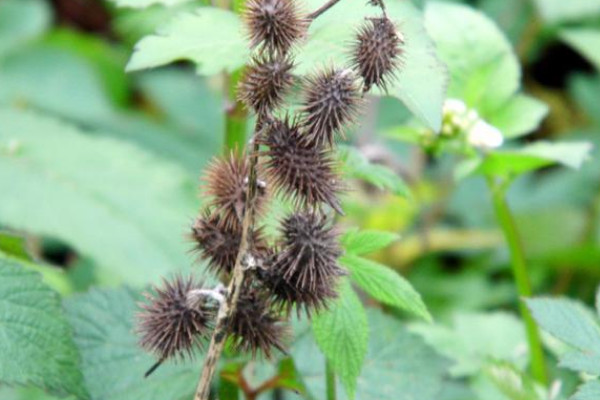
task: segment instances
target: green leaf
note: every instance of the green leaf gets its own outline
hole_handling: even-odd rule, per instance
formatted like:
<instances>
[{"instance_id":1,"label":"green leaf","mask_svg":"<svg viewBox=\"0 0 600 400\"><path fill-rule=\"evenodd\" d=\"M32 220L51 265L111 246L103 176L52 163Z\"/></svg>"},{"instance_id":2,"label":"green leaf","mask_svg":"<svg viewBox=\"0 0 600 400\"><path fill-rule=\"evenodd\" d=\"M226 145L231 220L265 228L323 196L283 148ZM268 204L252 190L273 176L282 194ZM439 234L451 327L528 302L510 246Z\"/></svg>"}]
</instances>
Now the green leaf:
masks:
<instances>
[{"instance_id":1,"label":"green leaf","mask_svg":"<svg viewBox=\"0 0 600 400\"><path fill-rule=\"evenodd\" d=\"M527 300L527 304L530 309L535 320L542 328L561 340L581 351L588 354L595 354L600 355L600 329L597 323L592 318L590 314L579 303L566 299L538 298Z\"/></svg>"},{"instance_id":2,"label":"green leaf","mask_svg":"<svg viewBox=\"0 0 600 400\"><path fill-rule=\"evenodd\" d=\"M492 176L503 176L516 175L520 174L556 163L575 169L579 169L584 162L590 158L590 153L592 149L592 145L587 142L551 142L539 141L517 150L498 150L487 154L477 169L477 172Z\"/></svg>"},{"instance_id":3,"label":"green leaf","mask_svg":"<svg viewBox=\"0 0 600 400\"><path fill-rule=\"evenodd\" d=\"M232 12L212 7L203 7L192 13L184 13L176 17L154 35L146 37L136 44L133 54L127 66L127 71L133 71L160 66L179 60L191 60L197 64L197 72L202 75L209 75L218 73L224 70L232 71L244 65L248 57L247 43L242 32L242 24L240 18Z\"/></svg>"},{"instance_id":4,"label":"green leaf","mask_svg":"<svg viewBox=\"0 0 600 400\"><path fill-rule=\"evenodd\" d=\"M572 396L570 400L597 400L600 396L600 381L591 381L586 383L579 387L576 393Z\"/></svg>"},{"instance_id":5,"label":"green leaf","mask_svg":"<svg viewBox=\"0 0 600 400\"><path fill-rule=\"evenodd\" d=\"M47 2L42 0L3 0L0 4L0 56L3 56L10 51L18 48L30 40L39 36L50 27L52 17L50 8Z\"/></svg>"},{"instance_id":6,"label":"green leaf","mask_svg":"<svg viewBox=\"0 0 600 400\"><path fill-rule=\"evenodd\" d=\"M178 363L168 362L162 365L148 378L144 378L144 374L156 361L152 356L143 352L138 345L133 326L135 315L139 310L136 304L141 298L128 289L112 289L110 290L94 290L82 295L78 295L67 300L65 305L74 333L75 342L79 349L82 359L82 371L92 400L181 400L192 397L202 360L197 360L193 363Z\"/></svg>"},{"instance_id":7,"label":"green leaf","mask_svg":"<svg viewBox=\"0 0 600 400\"><path fill-rule=\"evenodd\" d=\"M390 190L393 194L406 197L410 196L410 189L398 174L385 166L370 163L368 159L355 147L341 145L338 149L338 156L343 164L343 171L348 178L360 179L370 183L381 190L385 189Z\"/></svg>"},{"instance_id":8,"label":"green leaf","mask_svg":"<svg viewBox=\"0 0 600 400\"><path fill-rule=\"evenodd\" d=\"M25 238L21 236L16 235L12 233L0 230L0 252L15 258L25 261L33 261L27 249L27 244Z\"/></svg>"},{"instance_id":9,"label":"green leaf","mask_svg":"<svg viewBox=\"0 0 600 400\"><path fill-rule=\"evenodd\" d=\"M322 312L313 318L312 326L316 341L319 347L330 362L335 372L343 383L350 398L354 398L358 378L367 352L368 336L368 329L366 313L359 299L347 279L343 278L338 288L339 298L331 304L329 310Z\"/></svg>"},{"instance_id":10,"label":"green leaf","mask_svg":"<svg viewBox=\"0 0 600 400\"><path fill-rule=\"evenodd\" d=\"M349 230L341 237L341 243L347 253L357 255L368 254L384 248L388 246L399 239L399 235L395 233L391 232L371 230Z\"/></svg>"},{"instance_id":11,"label":"green leaf","mask_svg":"<svg viewBox=\"0 0 600 400\"><path fill-rule=\"evenodd\" d=\"M351 279L374 298L384 303L407 311L428 321L432 321L432 318L427 309L420 295L404 277L387 267L378 263L352 254L347 254L340 258L340 263L347 267L351 274Z\"/></svg>"},{"instance_id":12,"label":"green leaf","mask_svg":"<svg viewBox=\"0 0 600 400\"><path fill-rule=\"evenodd\" d=\"M181 238L183 229L196 208L194 181L178 167L153 156L125 142L102 137L86 135L69 125L31 112L0 108L0 180L9 196L0 196L0 221L14 228L58 238L73 246L76 250L94 259L100 267L112 271L113 279L125 281L140 285L159 278L166 273L189 265L190 259L186 252L189 248Z\"/></svg>"},{"instance_id":13,"label":"green leaf","mask_svg":"<svg viewBox=\"0 0 600 400\"><path fill-rule=\"evenodd\" d=\"M500 130L505 138L516 138L527 134L537 129L542 121L548 113L548 106L544 103L530 96L522 94L517 94L511 98L508 102L489 117L488 122Z\"/></svg>"},{"instance_id":14,"label":"green leaf","mask_svg":"<svg viewBox=\"0 0 600 400\"><path fill-rule=\"evenodd\" d=\"M451 326L445 326L438 324L426 324L420 323L411 325L411 330L421 335L425 341L443 355L453 360L454 364L450 370L451 375L458 377L473 376L479 373L484 367L489 359L509 362L520 367L526 367L528 356L520 350L527 340L524 327L521 321L513 315L505 312L495 312L493 313L458 313L453 315Z\"/></svg>"},{"instance_id":15,"label":"green leaf","mask_svg":"<svg viewBox=\"0 0 600 400\"><path fill-rule=\"evenodd\" d=\"M491 20L482 13L464 5L438 2L429 2L426 8L425 17L426 27L436 44L441 58L448 66L451 78L447 97L461 99L470 107L474 108L487 120L511 98L519 89L521 74L518 60L505 36Z\"/></svg>"},{"instance_id":16,"label":"green leaf","mask_svg":"<svg viewBox=\"0 0 600 400\"><path fill-rule=\"evenodd\" d=\"M373 309L368 309L368 318L370 330L367 356L356 386L356 398L363 400L440 400L447 389L446 381L448 362L416 335L408 333L404 323ZM312 398L321 400L325 391L325 362L311 336L299 334L291 350L295 364ZM338 390L338 400L344 400L348 398L342 390Z\"/></svg>"},{"instance_id":17,"label":"green leaf","mask_svg":"<svg viewBox=\"0 0 600 400\"><path fill-rule=\"evenodd\" d=\"M0 382L9 385L34 385L62 395L73 394L82 398L87 397L79 367L79 360L70 329L62 312L59 296L45 285L38 274L25 268L17 262L0 256Z\"/></svg>"},{"instance_id":18,"label":"green leaf","mask_svg":"<svg viewBox=\"0 0 600 400\"><path fill-rule=\"evenodd\" d=\"M556 23L576 20L588 18L592 18L595 16L600 15L600 0L571 0L567 2L560 0L534 0L541 15L546 22L551 23Z\"/></svg>"},{"instance_id":19,"label":"green leaf","mask_svg":"<svg viewBox=\"0 0 600 400\"><path fill-rule=\"evenodd\" d=\"M424 27L421 13L408 1L386 2L386 14L395 22L405 39L402 68L397 78L388 88L389 95L399 98L416 117L436 132L441 126L441 110L448 78L445 67L436 54L435 49ZM300 51L297 58L299 73L304 74L311 72L317 66L334 63L341 66L348 65L349 40L354 36L358 27L362 24L365 17L378 15L379 11L375 8L344 1L337 4L312 23L309 32L309 38L306 44ZM309 9L316 9L324 3L320 0L308 0Z\"/></svg>"},{"instance_id":20,"label":"green leaf","mask_svg":"<svg viewBox=\"0 0 600 400\"><path fill-rule=\"evenodd\" d=\"M600 48L600 29L584 28L563 29L559 34L561 38L579 52L593 64L600 73Z\"/></svg>"}]
</instances>

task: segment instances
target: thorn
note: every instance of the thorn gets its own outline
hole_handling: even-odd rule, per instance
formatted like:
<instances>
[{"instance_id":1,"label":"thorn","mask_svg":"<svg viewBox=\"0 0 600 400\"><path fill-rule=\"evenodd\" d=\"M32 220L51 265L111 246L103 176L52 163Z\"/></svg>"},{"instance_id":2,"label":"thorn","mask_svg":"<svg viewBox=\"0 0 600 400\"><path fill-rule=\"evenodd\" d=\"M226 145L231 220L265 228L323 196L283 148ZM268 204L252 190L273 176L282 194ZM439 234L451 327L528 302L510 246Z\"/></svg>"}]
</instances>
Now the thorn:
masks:
<instances>
[{"instance_id":1,"label":"thorn","mask_svg":"<svg viewBox=\"0 0 600 400\"><path fill-rule=\"evenodd\" d=\"M155 363L144 375L144 378L146 378L150 375L161 365L164 360L165 359L161 359Z\"/></svg>"}]
</instances>

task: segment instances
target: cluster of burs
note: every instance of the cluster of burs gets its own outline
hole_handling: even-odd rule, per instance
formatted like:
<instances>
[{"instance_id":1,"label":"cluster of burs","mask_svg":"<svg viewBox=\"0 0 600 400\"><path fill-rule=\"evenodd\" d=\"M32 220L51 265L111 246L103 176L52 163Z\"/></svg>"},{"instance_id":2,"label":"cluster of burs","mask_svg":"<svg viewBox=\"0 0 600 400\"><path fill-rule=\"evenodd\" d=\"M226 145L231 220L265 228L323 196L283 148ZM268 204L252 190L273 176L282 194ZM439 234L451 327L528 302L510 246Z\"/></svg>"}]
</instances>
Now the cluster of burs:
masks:
<instances>
[{"instance_id":1,"label":"cluster of burs","mask_svg":"<svg viewBox=\"0 0 600 400\"><path fill-rule=\"evenodd\" d=\"M306 39L308 27L316 15L304 14L294 0L248 0L244 13L244 20L254 54L238 86L238 98L256 117L256 128L248 152L237 151L213 161L203 178L202 195L209 199L206 208L193 223L191 235L200 257L208 262L209 270L225 281L231 278L237 264L246 269L239 296L227 323L228 342L233 350L270 356L275 348L283 351L288 334L286 321L292 311L308 316L325 308L336 295L337 279L345 273L337 261L341 251L332 218L335 212L342 213L338 195L345 188L338 175L334 152L335 138L357 118L366 91L375 86L385 89L401 64L403 40L396 27L388 18L382 0L370 0L369 5L380 8L379 16L365 19L348 51L351 61L349 68L330 66L303 78L294 76L294 51ZM204 288L201 282L191 277L177 276L149 293L138 321L141 347L157 355L161 361L169 358L189 356L210 337L218 311L228 292L224 287ZM268 198L276 196L289 202L296 210L281 221L278 238L268 241L259 221L268 211ZM295 115L281 111L294 85L301 87L300 104ZM245 240L248 244L241 255L240 248Z\"/></svg>"}]
</instances>

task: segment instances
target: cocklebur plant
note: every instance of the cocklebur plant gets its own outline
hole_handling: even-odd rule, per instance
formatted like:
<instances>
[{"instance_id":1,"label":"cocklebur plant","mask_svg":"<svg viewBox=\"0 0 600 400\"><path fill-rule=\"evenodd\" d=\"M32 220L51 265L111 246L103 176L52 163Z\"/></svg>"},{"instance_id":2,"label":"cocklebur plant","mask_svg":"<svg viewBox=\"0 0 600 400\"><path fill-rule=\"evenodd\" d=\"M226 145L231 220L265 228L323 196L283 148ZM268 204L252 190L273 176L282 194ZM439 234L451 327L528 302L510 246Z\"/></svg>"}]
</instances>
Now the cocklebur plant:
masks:
<instances>
[{"instance_id":1,"label":"cocklebur plant","mask_svg":"<svg viewBox=\"0 0 600 400\"><path fill-rule=\"evenodd\" d=\"M366 18L355 34L354 45L347 50L351 59L348 65L332 65L318 68L303 79L294 75L294 51L304 38L310 23L338 2L330 1L310 14L303 14L297 2L290 0L252 0L247 3L243 16L253 55L237 86L237 98L256 119L254 131L246 151L231 150L222 158L216 158L207 169L201 189L208 201L192 225L190 234L199 258L207 261L209 270L227 283L227 287L201 288L192 277L178 277L153 291L139 316L140 345L157 356L158 362L149 373L164 360L175 357L185 358L210 338L195 396L195 400L208 400L214 374L226 343L234 351L270 357L277 351L284 353L290 334L286 321L294 311L300 317L310 317L328 309L339 294L340 279L349 273L339 264L343 251L339 241L341 232L335 226L334 213L343 213L339 196L345 189L335 155L335 143L358 119L366 92L375 87L385 90L401 71L404 40L396 25L387 16L383 2L369 2L380 10L380 16ZM292 204L294 210L280 222L279 238L269 240L261 227L261 217L269 212L269 202L278 197ZM289 93L295 83L300 83L302 94L297 112L284 111Z\"/></svg>"}]
</instances>

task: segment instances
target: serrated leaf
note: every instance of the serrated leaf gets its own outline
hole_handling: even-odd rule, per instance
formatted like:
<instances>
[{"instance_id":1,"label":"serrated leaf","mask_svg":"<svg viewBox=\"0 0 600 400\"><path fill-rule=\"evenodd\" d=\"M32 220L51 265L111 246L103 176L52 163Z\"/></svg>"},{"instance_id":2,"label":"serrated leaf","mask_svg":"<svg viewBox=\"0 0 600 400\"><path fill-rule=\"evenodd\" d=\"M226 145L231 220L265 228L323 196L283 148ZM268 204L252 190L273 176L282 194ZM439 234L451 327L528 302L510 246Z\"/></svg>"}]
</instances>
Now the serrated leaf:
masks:
<instances>
[{"instance_id":1,"label":"serrated leaf","mask_svg":"<svg viewBox=\"0 0 600 400\"><path fill-rule=\"evenodd\" d=\"M70 322L74 330L74 338L82 358L82 371L92 400L181 400L191 398L198 378L201 361L181 363L168 362L162 365L148 378L144 378L144 374L156 361L152 356L142 351L138 344L138 340L134 333L135 329L133 325L136 313L140 310L135 302L140 301L140 296L127 289L95 290L82 295L78 295L68 299L65 304Z\"/></svg>"},{"instance_id":2,"label":"serrated leaf","mask_svg":"<svg viewBox=\"0 0 600 400\"><path fill-rule=\"evenodd\" d=\"M56 394L73 394L82 398L87 397L79 367L79 357L73 341L71 330L62 312L59 296L45 285L38 274L24 267L17 262L0 255L0 382L9 385L34 385L48 390Z\"/></svg>"},{"instance_id":3,"label":"serrated leaf","mask_svg":"<svg viewBox=\"0 0 600 400\"><path fill-rule=\"evenodd\" d=\"M373 309L368 309L369 337L368 351L363 368L357 382L356 400L440 400L447 387L446 382L448 362L416 335L408 333L404 323ZM295 364L312 398L321 400L325 391L325 377L324 358L310 335L296 335L297 339L291 350ZM337 392L338 399L343 400L348 398L342 389Z\"/></svg>"},{"instance_id":4,"label":"serrated leaf","mask_svg":"<svg viewBox=\"0 0 600 400\"><path fill-rule=\"evenodd\" d=\"M535 0L534 3L536 4L539 11L545 21L551 23L556 23L588 18L600 15L600 0L571 0L567 2L560 0Z\"/></svg>"},{"instance_id":5,"label":"serrated leaf","mask_svg":"<svg viewBox=\"0 0 600 400\"><path fill-rule=\"evenodd\" d=\"M440 57L448 66L451 78L447 97L461 99L469 106L476 109L481 116L488 119L510 99L519 89L521 76L519 62L507 39L494 22L480 12L470 7L458 4L437 2L427 2L425 17L426 27L437 46Z\"/></svg>"},{"instance_id":6,"label":"serrated leaf","mask_svg":"<svg viewBox=\"0 0 600 400\"><path fill-rule=\"evenodd\" d=\"M490 116L488 122L492 125L500 130L505 138L516 138L527 134L537 129L542 121L548 113L548 106L544 103L530 96L522 94L517 94L510 99L507 103Z\"/></svg>"},{"instance_id":7,"label":"serrated leaf","mask_svg":"<svg viewBox=\"0 0 600 400\"><path fill-rule=\"evenodd\" d=\"M371 230L349 230L341 237L340 241L347 254L353 254L357 255L368 254L384 248L388 246L399 239L399 235L395 233L391 232Z\"/></svg>"},{"instance_id":8,"label":"serrated leaf","mask_svg":"<svg viewBox=\"0 0 600 400\"><path fill-rule=\"evenodd\" d=\"M400 99L416 117L432 129L438 131L441 125L441 109L447 82L447 74L445 66L440 61L433 45L424 27L421 13L409 2L398 2L386 2L387 16L397 25L405 40L403 51L403 62L397 78L388 88L389 94ZM341 66L348 65L350 42L365 17L377 16L379 12L376 8L359 5L352 2L341 2L314 21L309 30L309 40L297 56L298 72L305 74L320 66L334 63ZM308 4L310 9L316 9L322 5L322 0L309 0Z\"/></svg>"},{"instance_id":9,"label":"serrated leaf","mask_svg":"<svg viewBox=\"0 0 600 400\"><path fill-rule=\"evenodd\" d=\"M372 164L357 148L349 146L339 146L338 151L338 156L343 164L343 171L347 177L366 181L381 190L390 190L393 194L406 197L410 196L410 189L399 175L387 167L382 165Z\"/></svg>"},{"instance_id":10,"label":"serrated leaf","mask_svg":"<svg viewBox=\"0 0 600 400\"><path fill-rule=\"evenodd\" d=\"M559 339L586 353L593 354L600 354L600 329L596 321L592 320L589 313L578 303L567 299L539 298L525 300L535 320L542 328Z\"/></svg>"},{"instance_id":11,"label":"serrated leaf","mask_svg":"<svg viewBox=\"0 0 600 400\"><path fill-rule=\"evenodd\" d=\"M40 35L51 25L52 13L48 3L42 0L3 0L0 4L0 56L4 55L10 51L17 48Z\"/></svg>"},{"instance_id":12,"label":"serrated leaf","mask_svg":"<svg viewBox=\"0 0 600 400\"><path fill-rule=\"evenodd\" d=\"M126 68L127 71L135 71L154 67L180 60L190 60L196 63L198 73L204 75L216 74L225 70L232 71L244 65L248 57L247 43L243 36L241 19L233 12L212 7L202 7L194 12L181 14L176 17L155 34L144 38L136 44L133 54Z\"/></svg>"},{"instance_id":13,"label":"serrated leaf","mask_svg":"<svg viewBox=\"0 0 600 400\"><path fill-rule=\"evenodd\" d=\"M432 318L427 309L420 295L405 278L389 268L376 262L351 254L347 254L340 258L340 263L348 268L351 273L351 279L364 290L377 300L389 305L400 308L428 321L432 321Z\"/></svg>"},{"instance_id":14,"label":"serrated leaf","mask_svg":"<svg viewBox=\"0 0 600 400\"><path fill-rule=\"evenodd\" d=\"M188 266L190 260L186 252L189 248L181 238L183 229L196 208L193 179L176 166L151 155L126 142L84 134L72 126L32 112L0 108L0 180L3 184L3 194L0 198L0 220L11 227L58 238L95 260L99 267L112 271L112 278L136 284L144 284L174 270ZM15 143L12 151L5 146L10 143Z\"/></svg>"},{"instance_id":15,"label":"serrated leaf","mask_svg":"<svg viewBox=\"0 0 600 400\"><path fill-rule=\"evenodd\" d=\"M560 361L558 365L562 367L577 371L595 375L600 375L600 354L595 353L593 354L585 353L577 351L569 352L560 356Z\"/></svg>"},{"instance_id":16,"label":"serrated leaf","mask_svg":"<svg viewBox=\"0 0 600 400\"><path fill-rule=\"evenodd\" d=\"M366 313L358 297L352 288L347 278L342 278L338 288L338 299L331 303L329 310L320 313L313 318L312 328L318 346L330 362L335 372L344 386L350 399L354 398L358 378L367 352L368 336L368 329Z\"/></svg>"},{"instance_id":17,"label":"serrated leaf","mask_svg":"<svg viewBox=\"0 0 600 400\"><path fill-rule=\"evenodd\" d=\"M579 52L593 64L600 73L600 48L600 29L586 28L571 28L562 30L559 34L561 38ZM598 5L600 11L600 4L599 6Z\"/></svg>"},{"instance_id":18,"label":"serrated leaf","mask_svg":"<svg viewBox=\"0 0 600 400\"><path fill-rule=\"evenodd\" d=\"M600 382L596 381L591 381L586 383L579 387L577 391L569 400L596 400L600 398Z\"/></svg>"}]
</instances>

